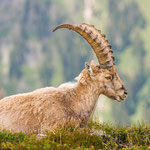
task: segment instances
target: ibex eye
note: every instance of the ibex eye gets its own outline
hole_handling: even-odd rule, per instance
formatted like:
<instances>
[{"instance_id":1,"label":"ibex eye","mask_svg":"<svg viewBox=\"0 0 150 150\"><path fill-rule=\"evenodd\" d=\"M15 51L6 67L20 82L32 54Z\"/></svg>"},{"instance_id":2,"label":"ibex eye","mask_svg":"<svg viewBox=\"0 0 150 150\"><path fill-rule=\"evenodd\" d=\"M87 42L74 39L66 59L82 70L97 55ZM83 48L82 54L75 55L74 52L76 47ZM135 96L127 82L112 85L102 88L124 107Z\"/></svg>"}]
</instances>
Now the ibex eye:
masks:
<instances>
[{"instance_id":1,"label":"ibex eye","mask_svg":"<svg viewBox=\"0 0 150 150\"><path fill-rule=\"evenodd\" d=\"M111 80L112 78L112 76L107 76L105 77L107 80Z\"/></svg>"}]
</instances>

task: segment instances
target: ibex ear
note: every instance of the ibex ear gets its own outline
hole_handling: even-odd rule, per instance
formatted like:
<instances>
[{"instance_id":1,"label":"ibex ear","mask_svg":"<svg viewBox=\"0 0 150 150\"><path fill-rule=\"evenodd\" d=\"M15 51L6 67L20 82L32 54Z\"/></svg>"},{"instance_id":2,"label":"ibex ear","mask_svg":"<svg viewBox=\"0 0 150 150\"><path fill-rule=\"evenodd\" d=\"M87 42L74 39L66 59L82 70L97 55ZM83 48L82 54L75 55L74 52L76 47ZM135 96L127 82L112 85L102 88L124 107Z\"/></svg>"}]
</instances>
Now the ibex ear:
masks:
<instances>
[{"instance_id":1,"label":"ibex ear","mask_svg":"<svg viewBox=\"0 0 150 150\"><path fill-rule=\"evenodd\" d=\"M86 62L85 65L85 67L89 74L92 75L93 73L93 71L90 65Z\"/></svg>"},{"instance_id":2,"label":"ibex ear","mask_svg":"<svg viewBox=\"0 0 150 150\"><path fill-rule=\"evenodd\" d=\"M90 68L90 64L89 66L88 62L85 63L85 68L88 70Z\"/></svg>"}]
</instances>

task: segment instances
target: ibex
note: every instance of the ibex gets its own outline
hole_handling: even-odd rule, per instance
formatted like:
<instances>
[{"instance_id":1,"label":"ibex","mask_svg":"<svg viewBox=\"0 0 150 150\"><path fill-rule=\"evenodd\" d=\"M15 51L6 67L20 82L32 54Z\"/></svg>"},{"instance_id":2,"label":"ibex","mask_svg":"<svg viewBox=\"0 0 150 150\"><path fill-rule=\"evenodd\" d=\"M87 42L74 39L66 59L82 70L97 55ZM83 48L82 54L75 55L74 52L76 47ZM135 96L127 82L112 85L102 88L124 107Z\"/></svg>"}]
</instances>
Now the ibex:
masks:
<instances>
[{"instance_id":1,"label":"ibex","mask_svg":"<svg viewBox=\"0 0 150 150\"><path fill-rule=\"evenodd\" d=\"M86 126L94 110L97 101L100 95L103 94L113 100L118 100L116 101L121 102L127 97L127 92L117 73L117 71L112 54L111 46L105 38L105 35L101 34L101 31L96 29L94 26L83 23L79 24L80 25L63 24L57 27L52 31L62 28L67 28L72 30L78 33L90 44L96 55L98 59L99 65L92 63L90 65L86 62L85 67L76 79L78 81L75 83L65 83L61 85L57 88L52 87L48 87L36 90L30 93L21 94L10 96L5 98L0 101L0 124L3 129L10 129L15 132L21 131L27 133L36 131L39 133L43 132L46 130L55 130L69 123L72 123L78 126Z\"/></svg>"}]
</instances>

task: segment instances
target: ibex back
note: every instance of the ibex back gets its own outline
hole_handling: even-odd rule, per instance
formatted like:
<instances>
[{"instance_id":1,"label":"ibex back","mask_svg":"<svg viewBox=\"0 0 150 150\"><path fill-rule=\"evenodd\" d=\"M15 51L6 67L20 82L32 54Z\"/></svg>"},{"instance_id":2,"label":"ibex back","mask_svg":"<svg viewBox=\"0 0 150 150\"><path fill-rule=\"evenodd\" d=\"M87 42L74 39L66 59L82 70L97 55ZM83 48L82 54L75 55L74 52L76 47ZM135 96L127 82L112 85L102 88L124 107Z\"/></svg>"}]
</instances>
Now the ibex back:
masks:
<instances>
[{"instance_id":1,"label":"ibex back","mask_svg":"<svg viewBox=\"0 0 150 150\"><path fill-rule=\"evenodd\" d=\"M85 64L85 68L79 75L76 79L78 81L75 83L65 83L59 86L58 88L50 87L39 89L30 93L20 94L4 98L0 102L0 123L2 128L6 129L10 129L13 131L20 131L28 133L36 131L39 133L43 132L46 130L54 130L69 123L74 125L81 126L87 125L92 114L99 96L103 94L112 99L121 102L125 99L127 95L127 91L118 76L116 67L114 63L114 58L112 55L113 52L104 35L101 34L99 30L95 29L94 26L89 25L84 23L79 24L81 25L76 25L64 24L57 27L54 31L60 28L68 28L75 31L85 38L91 46L96 54L100 65L96 65L93 61L90 65L87 63Z\"/></svg>"}]
</instances>

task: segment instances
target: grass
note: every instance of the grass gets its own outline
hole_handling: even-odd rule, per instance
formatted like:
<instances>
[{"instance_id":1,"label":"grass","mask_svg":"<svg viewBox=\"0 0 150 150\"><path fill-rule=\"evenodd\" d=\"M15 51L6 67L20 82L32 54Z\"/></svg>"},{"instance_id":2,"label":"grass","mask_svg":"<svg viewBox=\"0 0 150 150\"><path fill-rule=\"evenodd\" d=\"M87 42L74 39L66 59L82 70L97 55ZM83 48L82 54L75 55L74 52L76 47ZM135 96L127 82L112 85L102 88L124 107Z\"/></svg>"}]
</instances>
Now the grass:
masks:
<instances>
[{"instance_id":1,"label":"grass","mask_svg":"<svg viewBox=\"0 0 150 150\"><path fill-rule=\"evenodd\" d=\"M0 150L2 149L17 150L29 150L31 149L36 150L40 149L41 150L49 150L47 149L56 150L72 150L76 149L80 150L85 149L108 149L108 150L112 149L116 150L119 149L126 150L124 149L137 150L145 150L150 149L150 126L143 123L138 126L128 126L124 127L114 126L106 124L100 124L96 122L90 122L87 128L76 128L74 129L70 127L53 132L48 132L44 138L38 139L36 134L32 134L28 135L23 133L11 133L8 131L4 131L0 132Z\"/></svg>"}]
</instances>

